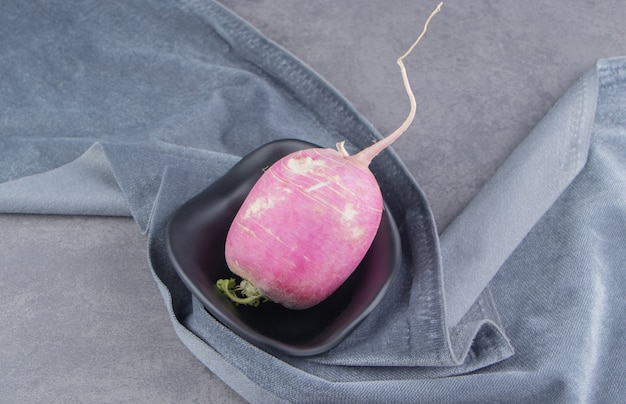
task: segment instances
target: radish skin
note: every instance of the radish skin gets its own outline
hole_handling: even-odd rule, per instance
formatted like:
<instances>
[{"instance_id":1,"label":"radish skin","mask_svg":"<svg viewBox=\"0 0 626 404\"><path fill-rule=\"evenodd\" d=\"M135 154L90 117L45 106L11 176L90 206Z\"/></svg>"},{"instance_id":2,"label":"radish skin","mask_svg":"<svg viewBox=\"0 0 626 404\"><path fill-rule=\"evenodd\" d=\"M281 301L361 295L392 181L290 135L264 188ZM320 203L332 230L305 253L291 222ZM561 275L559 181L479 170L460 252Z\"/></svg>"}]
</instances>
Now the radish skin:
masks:
<instances>
[{"instance_id":1,"label":"radish skin","mask_svg":"<svg viewBox=\"0 0 626 404\"><path fill-rule=\"evenodd\" d=\"M373 158L403 134L413 121L416 111L416 104L403 61L424 36L431 18L441 10L441 2L425 22L422 32L406 53L397 60L410 103L410 112L403 124L391 134L352 156L346 150L342 141L337 144L337 149L315 148L298 151L285 156L267 169L251 190L231 224L225 243L225 259L230 270L243 279L238 285L234 279L220 279L216 286L235 303L256 306L263 300L270 300L292 309L306 309L319 303L331 295L355 270L366 254L378 230L382 216L383 200L377 181L368 167Z\"/></svg>"}]
</instances>

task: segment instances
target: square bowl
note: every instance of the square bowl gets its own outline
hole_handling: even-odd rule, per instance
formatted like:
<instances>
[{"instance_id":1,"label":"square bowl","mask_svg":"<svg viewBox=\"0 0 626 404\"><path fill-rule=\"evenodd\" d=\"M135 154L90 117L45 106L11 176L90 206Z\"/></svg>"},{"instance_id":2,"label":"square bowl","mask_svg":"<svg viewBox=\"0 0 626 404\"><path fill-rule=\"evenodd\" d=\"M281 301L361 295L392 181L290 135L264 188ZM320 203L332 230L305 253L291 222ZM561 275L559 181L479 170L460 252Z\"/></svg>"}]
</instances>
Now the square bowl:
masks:
<instances>
[{"instance_id":1,"label":"square bowl","mask_svg":"<svg viewBox=\"0 0 626 404\"><path fill-rule=\"evenodd\" d=\"M224 258L225 241L230 225L248 193L266 168L287 154L306 148L320 147L312 143L293 139L286 139L267 143L244 157L227 173L179 208L169 220L166 232L168 255L178 274L191 292L215 318L243 338L264 349L299 356L317 355L331 349L347 336L379 303L400 267L401 249L399 232L389 210L385 208L379 229L371 246L361 263L346 281L329 297L314 307L303 310L292 310L272 302L263 302L257 307L237 305L226 298L215 286L217 279L236 277L229 269Z\"/></svg>"}]
</instances>

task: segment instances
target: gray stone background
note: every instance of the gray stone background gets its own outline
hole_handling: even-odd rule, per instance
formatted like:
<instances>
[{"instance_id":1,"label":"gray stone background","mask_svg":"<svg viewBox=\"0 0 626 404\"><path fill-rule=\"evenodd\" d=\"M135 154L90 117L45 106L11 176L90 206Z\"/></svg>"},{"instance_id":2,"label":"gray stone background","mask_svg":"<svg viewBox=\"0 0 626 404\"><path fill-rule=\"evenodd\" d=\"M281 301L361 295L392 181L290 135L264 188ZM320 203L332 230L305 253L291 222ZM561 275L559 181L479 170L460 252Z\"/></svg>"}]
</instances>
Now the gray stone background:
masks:
<instances>
[{"instance_id":1,"label":"gray stone background","mask_svg":"<svg viewBox=\"0 0 626 404\"><path fill-rule=\"evenodd\" d=\"M201 365L176 338L147 265L146 240L129 218L0 215L0 387L0 402L23 403L48 402L96 402L207 403L242 402L240 397ZM450 0L432 23L428 35L406 62L419 105L413 127L393 146L425 191L441 232L565 91L600 58L626 55L626 5L620 0L538 1L490 0L472 1ZM324 0L304 2L284 0L224 0L220 1L313 68L344 94L383 135L393 130L404 120L409 108L395 60L410 45L436 2L402 0L345 2Z\"/></svg>"}]
</instances>

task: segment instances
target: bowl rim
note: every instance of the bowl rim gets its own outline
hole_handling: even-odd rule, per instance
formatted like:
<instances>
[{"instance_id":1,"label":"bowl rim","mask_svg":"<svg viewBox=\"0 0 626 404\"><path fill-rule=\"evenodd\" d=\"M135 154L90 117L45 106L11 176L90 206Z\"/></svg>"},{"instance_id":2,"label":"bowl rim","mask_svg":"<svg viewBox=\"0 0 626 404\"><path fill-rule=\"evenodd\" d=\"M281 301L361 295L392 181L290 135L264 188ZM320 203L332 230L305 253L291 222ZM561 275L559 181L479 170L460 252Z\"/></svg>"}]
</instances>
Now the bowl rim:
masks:
<instances>
[{"instance_id":1,"label":"bowl rim","mask_svg":"<svg viewBox=\"0 0 626 404\"><path fill-rule=\"evenodd\" d=\"M348 321L346 325L321 342L313 344L292 344L272 338L257 331L243 321L234 321L228 316L224 314L222 309L213 303L190 277L185 267L180 261L174 243L172 230L178 221L185 220L186 211L205 196L215 181L200 192L185 202L170 215L166 225L166 244L168 257L178 275L194 297L199 300L206 312L240 337L259 347L288 354L294 356L310 356L319 354L327 351L334 347L347 337L378 305L383 298L399 271L402 259L400 234L393 217L385 202L380 226L386 225L389 239L389 244L393 248L390 252L391 262L386 279L365 308ZM280 139L263 144L246 155L220 178L227 176L246 158L262 148L286 144L302 149L321 146L309 142L297 139Z\"/></svg>"}]
</instances>

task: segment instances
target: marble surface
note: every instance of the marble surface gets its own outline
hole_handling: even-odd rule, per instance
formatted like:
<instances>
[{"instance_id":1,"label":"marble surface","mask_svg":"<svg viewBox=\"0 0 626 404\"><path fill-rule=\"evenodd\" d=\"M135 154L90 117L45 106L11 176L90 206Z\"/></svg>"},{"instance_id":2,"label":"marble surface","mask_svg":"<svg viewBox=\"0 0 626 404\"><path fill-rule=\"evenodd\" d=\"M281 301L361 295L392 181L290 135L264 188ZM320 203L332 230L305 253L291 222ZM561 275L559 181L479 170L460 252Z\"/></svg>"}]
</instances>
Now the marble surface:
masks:
<instances>
[{"instance_id":1,"label":"marble surface","mask_svg":"<svg viewBox=\"0 0 626 404\"><path fill-rule=\"evenodd\" d=\"M207 403L242 402L241 397L204 368L176 338L146 261L146 239L130 218L0 215L0 365L5 373L0 378L0 391L8 402L198 402ZM413 126L393 147L426 192L440 230L445 228L556 101L599 58L626 55L625 29L626 9L620 0L575 2L571 1L447 1L421 45L406 62L418 100L418 112ZM316 70L345 95L382 134L392 131L404 118L409 108L395 60L413 40L435 3L402 0L347 2L328 1L296 2L285 0L224 0L220 1Z\"/></svg>"}]
</instances>

